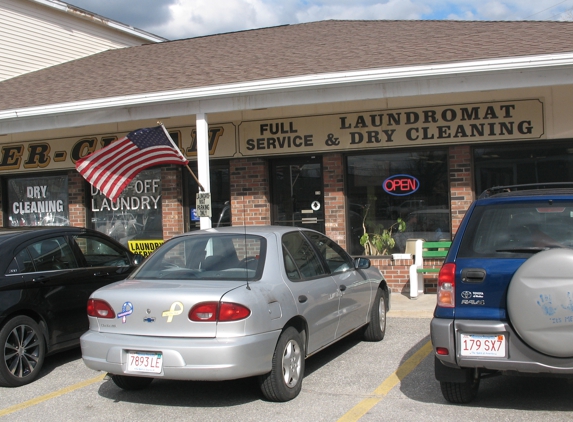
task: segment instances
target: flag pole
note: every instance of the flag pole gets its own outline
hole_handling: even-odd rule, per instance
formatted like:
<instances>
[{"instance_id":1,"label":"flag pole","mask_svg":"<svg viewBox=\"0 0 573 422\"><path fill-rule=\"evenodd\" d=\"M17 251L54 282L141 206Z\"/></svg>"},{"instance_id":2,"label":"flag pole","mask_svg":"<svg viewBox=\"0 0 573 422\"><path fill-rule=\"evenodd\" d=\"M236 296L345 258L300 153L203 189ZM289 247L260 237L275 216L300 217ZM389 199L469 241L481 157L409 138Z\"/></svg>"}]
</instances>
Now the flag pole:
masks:
<instances>
[{"instance_id":1,"label":"flag pole","mask_svg":"<svg viewBox=\"0 0 573 422\"><path fill-rule=\"evenodd\" d=\"M200 183L198 179L194 173L188 165L185 166L193 177L196 182L198 185L201 191L205 192L205 190L201 183Z\"/></svg>"},{"instance_id":2,"label":"flag pole","mask_svg":"<svg viewBox=\"0 0 573 422\"><path fill-rule=\"evenodd\" d=\"M172 139L162 122L157 123L161 126L165 133L167 137L170 141L173 147L179 154L182 158L186 160L186 157L184 157L179 148ZM188 170L198 185L200 190L204 192L205 192L205 189L199 181L198 179L188 164L184 166L188 169Z\"/></svg>"}]
</instances>

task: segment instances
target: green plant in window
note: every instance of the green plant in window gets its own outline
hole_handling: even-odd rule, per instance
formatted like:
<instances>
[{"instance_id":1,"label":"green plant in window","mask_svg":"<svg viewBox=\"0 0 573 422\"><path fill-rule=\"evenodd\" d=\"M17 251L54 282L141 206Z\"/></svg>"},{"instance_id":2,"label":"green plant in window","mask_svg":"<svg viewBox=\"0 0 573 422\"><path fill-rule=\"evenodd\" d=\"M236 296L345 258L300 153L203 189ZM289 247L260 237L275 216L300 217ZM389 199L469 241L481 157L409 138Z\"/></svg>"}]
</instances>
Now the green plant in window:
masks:
<instances>
[{"instance_id":1,"label":"green plant in window","mask_svg":"<svg viewBox=\"0 0 573 422\"><path fill-rule=\"evenodd\" d=\"M386 255L395 247L395 241L392 237L393 231L403 232L406 228L406 223L400 218L386 229L384 225L370 222L368 225L371 230L367 229L366 221L369 209L369 207L367 207L364 214L363 221L363 227L364 233L360 239L360 243L364 248L364 254L373 256L376 255Z\"/></svg>"}]
</instances>

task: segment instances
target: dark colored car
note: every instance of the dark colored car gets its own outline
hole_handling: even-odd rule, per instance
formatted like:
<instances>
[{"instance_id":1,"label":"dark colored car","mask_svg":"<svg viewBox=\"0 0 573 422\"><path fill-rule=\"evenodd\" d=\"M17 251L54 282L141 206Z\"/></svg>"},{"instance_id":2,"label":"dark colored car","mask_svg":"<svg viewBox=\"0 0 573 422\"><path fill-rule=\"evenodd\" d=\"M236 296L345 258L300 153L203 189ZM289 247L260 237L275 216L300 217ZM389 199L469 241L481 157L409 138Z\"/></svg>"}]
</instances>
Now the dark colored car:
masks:
<instances>
[{"instance_id":1,"label":"dark colored car","mask_svg":"<svg viewBox=\"0 0 573 422\"><path fill-rule=\"evenodd\" d=\"M79 338L89 328L85 311L88 299L92 292L105 285L126 278L143 258L133 254L116 241L98 231L71 227L31 228L0 229L0 386L15 387L30 383L38 377L46 355L79 345Z\"/></svg>"},{"instance_id":2,"label":"dark colored car","mask_svg":"<svg viewBox=\"0 0 573 422\"><path fill-rule=\"evenodd\" d=\"M573 378L573 189L562 184L509 186L490 189L469 207L438 276L437 306L431 324L431 336L435 354L435 375L440 384L444 398L451 403L468 403L476 397L481 379L492 375L555 376Z\"/></svg>"}]
</instances>

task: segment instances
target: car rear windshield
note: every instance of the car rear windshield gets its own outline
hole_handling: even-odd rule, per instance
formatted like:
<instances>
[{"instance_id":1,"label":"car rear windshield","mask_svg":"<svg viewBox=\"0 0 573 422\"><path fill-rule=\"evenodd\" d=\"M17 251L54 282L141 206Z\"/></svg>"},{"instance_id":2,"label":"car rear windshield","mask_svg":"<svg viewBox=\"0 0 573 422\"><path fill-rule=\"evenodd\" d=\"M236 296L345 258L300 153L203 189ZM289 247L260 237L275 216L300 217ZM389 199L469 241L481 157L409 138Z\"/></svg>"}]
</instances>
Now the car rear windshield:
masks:
<instances>
[{"instance_id":1,"label":"car rear windshield","mask_svg":"<svg viewBox=\"0 0 573 422\"><path fill-rule=\"evenodd\" d=\"M252 281L260 279L265 261L266 241L263 237L241 234L232 235L224 234L214 234L210 235L193 235L176 238L164 244L146 260L138 270L132 274L130 278L145 279L154 279L187 280L200 279Z\"/></svg>"},{"instance_id":2,"label":"car rear windshield","mask_svg":"<svg viewBox=\"0 0 573 422\"><path fill-rule=\"evenodd\" d=\"M528 257L532 254L549 248L573 246L573 201L531 201L524 203L501 203L484 206L477 206L472 214L468 225L463 235L463 239L460 246L459 257L480 257L509 258Z\"/></svg>"}]
</instances>

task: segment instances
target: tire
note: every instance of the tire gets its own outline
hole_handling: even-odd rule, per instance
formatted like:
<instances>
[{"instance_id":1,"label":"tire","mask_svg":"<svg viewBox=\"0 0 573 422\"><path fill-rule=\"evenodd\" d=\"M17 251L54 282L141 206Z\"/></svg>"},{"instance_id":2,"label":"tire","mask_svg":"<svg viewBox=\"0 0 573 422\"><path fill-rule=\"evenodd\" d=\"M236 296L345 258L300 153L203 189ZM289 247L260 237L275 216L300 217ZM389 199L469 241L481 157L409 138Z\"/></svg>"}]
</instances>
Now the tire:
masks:
<instances>
[{"instance_id":1,"label":"tire","mask_svg":"<svg viewBox=\"0 0 573 422\"><path fill-rule=\"evenodd\" d=\"M480 377L472 378L465 382L451 382L441 381L440 385L443 396L448 402L456 404L466 404L474 400L478 392L480 381Z\"/></svg>"},{"instance_id":2,"label":"tire","mask_svg":"<svg viewBox=\"0 0 573 422\"><path fill-rule=\"evenodd\" d=\"M570 329L570 321L573 316L573 281L570 276L573 272L573 250L565 248L556 248L537 253L531 257L520 266L513 276L508 288L507 301L507 311L512 325L519 336L527 345L541 353L558 358L573 358L573 337L569 335Z\"/></svg>"},{"instance_id":3,"label":"tire","mask_svg":"<svg viewBox=\"0 0 573 422\"><path fill-rule=\"evenodd\" d=\"M377 291L370 315L370 321L363 331L363 339L366 341L380 341L384 338L386 329L386 322L387 300L385 291L381 288L378 288Z\"/></svg>"},{"instance_id":4,"label":"tire","mask_svg":"<svg viewBox=\"0 0 573 422\"><path fill-rule=\"evenodd\" d=\"M294 399L301 391L304 374L305 364L305 355L303 337L294 327L288 327L283 332L279 338L274 353L272 361L272 371L259 377L260 388L265 398L270 401L279 402L285 402Z\"/></svg>"},{"instance_id":5,"label":"tire","mask_svg":"<svg viewBox=\"0 0 573 422\"><path fill-rule=\"evenodd\" d=\"M32 382L38 377L44 362L46 352L44 339L41 328L32 318L25 316L18 316L10 320L4 325L0 331L0 345L2 352L2 358L0 364L0 385L7 387L16 387L28 384Z\"/></svg>"},{"instance_id":6,"label":"tire","mask_svg":"<svg viewBox=\"0 0 573 422\"><path fill-rule=\"evenodd\" d=\"M147 388L153 380L153 378L139 377L119 375L112 375L111 377L113 382L120 388L124 390L139 390Z\"/></svg>"}]
</instances>

